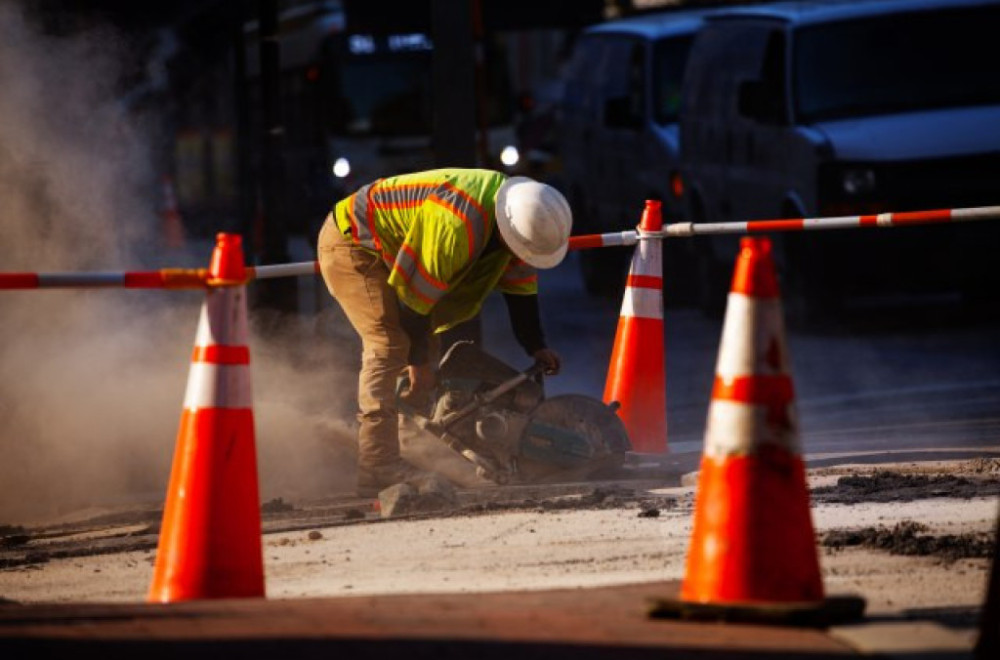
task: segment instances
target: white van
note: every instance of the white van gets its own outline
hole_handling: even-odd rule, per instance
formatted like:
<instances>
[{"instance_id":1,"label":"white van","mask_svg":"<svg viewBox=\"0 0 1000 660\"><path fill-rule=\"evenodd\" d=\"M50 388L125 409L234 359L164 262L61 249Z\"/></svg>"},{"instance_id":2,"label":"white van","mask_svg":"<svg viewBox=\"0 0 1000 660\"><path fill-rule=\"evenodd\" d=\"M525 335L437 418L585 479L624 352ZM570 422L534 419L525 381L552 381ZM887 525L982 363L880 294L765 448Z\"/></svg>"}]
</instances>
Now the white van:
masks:
<instances>
[{"instance_id":1,"label":"white van","mask_svg":"<svg viewBox=\"0 0 1000 660\"><path fill-rule=\"evenodd\" d=\"M680 221L681 205L674 187L679 183L677 114L680 106L681 79L693 36L701 22L702 11L669 11L606 22L586 29L577 39L567 68L559 111L557 145L563 165L565 192L574 211L574 234L613 232L632 229L639 223L646 199L661 200L665 222ZM585 250L580 256L584 284L590 293L619 292L630 252L622 249ZM690 246L680 241L665 246L665 288L668 301L675 301L691 288L674 284L691 262Z\"/></svg>"},{"instance_id":2,"label":"white van","mask_svg":"<svg viewBox=\"0 0 1000 660\"><path fill-rule=\"evenodd\" d=\"M693 222L832 216L1000 204L1000 59L993 48L1000 23L1000 3L995 0L880 0L876 1L781 3L723 10L709 17L693 44L686 71L680 126L687 213ZM884 303L929 295L979 297L1000 292L1000 279L992 262L1000 245L1000 224L987 222L950 226L775 234L787 308L806 317L814 312L834 312L842 302L867 298ZM721 310L736 250L736 238L696 240L702 266L703 306L712 313Z\"/></svg>"}]
</instances>

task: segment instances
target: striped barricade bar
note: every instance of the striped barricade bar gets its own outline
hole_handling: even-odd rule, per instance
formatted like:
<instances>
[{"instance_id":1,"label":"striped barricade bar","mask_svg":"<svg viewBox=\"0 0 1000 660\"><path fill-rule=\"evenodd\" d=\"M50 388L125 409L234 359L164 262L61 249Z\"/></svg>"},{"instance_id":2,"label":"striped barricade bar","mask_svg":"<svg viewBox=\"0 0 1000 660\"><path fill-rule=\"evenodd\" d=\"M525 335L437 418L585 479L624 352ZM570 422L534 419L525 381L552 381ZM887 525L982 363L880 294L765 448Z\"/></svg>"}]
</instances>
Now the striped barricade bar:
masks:
<instances>
[{"instance_id":1,"label":"striped barricade bar","mask_svg":"<svg viewBox=\"0 0 1000 660\"><path fill-rule=\"evenodd\" d=\"M72 272L58 273L0 273L0 290L72 288L127 288L150 289L191 289L206 288L208 273L207 269L162 269L157 271L76 273Z\"/></svg>"},{"instance_id":2,"label":"striped barricade bar","mask_svg":"<svg viewBox=\"0 0 1000 660\"><path fill-rule=\"evenodd\" d=\"M665 225L661 232L643 232L642 236L635 230L598 234L571 236L569 250L635 245L640 239L655 239L688 237L704 235L736 234L866 228L884 228L1000 219L1000 206L981 207L904 212L820 218L778 219L712 223L698 223L684 222Z\"/></svg>"},{"instance_id":3,"label":"striped barricade bar","mask_svg":"<svg viewBox=\"0 0 1000 660\"><path fill-rule=\"evenodd\" d=\"M285 264L263 265L246 268L249 278L257 280L308 275L317 275L320 273L318 260L309 262L301 262Z\"/></svg>"},{"instance_id":4,"label":"striped barricade bar","mask_svg":"<svg viewBox=\"0 0 1000 660\"><path fill-rule=\"evenodd\" d=\"M714 223L672 223L657 231L628 230L608 233L570 236L568 249L575 250L636 245L641 240L687 237L709 235L863 228L881 228L1000 219L1000 206L979 207L817 218L780 219ZM122 272L64 273L0 272L0 290L71 288L191 289L228 285L208 281L207 269L168 269L150 271ZM318 261L252 266L246 267L247 281L319 274Z\"/></svg>"},{"instance_id":5,"label":"striped barricade bar","mask_svg":"<svg viewBox=\"0 0 1000 660\"><path fill-rule=\"evenodd\" d=\"M117 272L64 272L44 273L20 272L0 273L0 290L88 288L176 289L202 289L208 287L234 284L230 282L220 283L211 281L208 269L173 269L169 268L151 271ZM245 267L247 281L254 280L318 274L318 262L305 262Z\"/></svg>"}]
</instances>

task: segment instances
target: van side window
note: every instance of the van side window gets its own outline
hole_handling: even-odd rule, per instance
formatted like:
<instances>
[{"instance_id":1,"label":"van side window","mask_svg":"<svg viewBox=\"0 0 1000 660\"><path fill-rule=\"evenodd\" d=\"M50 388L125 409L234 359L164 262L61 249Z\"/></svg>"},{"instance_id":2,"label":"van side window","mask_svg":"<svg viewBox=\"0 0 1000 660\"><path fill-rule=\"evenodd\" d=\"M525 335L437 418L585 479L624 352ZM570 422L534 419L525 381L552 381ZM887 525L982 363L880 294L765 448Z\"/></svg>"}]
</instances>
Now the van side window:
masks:
<instances>
[{"instance_id":1,"label":"van side window","mask_svg":"<svg viewBox=\"0 0 1000 660\"><path fill-rule=\"evenodd\" d=\"M735 27L730 31L727 43L727 56L722 64L725 68L720 75L723 80L720 86L728 107L728 112L735 112L736 117L758 123L773 124L783 121L786 115L787 97L785 90L785 39L783 33L770 26L749 23Z\"/></svg>"},{"instance_id":2,"label":"van side window","mask_svg":"<svg viewBox=\"0 0 1000 660\"><path fill-rule=\"evenodd\" d=\"M564 111L576 115L582 115L590 117L596 117L596 113L601 104L599 99L593 97L591 81L603 58L605 47L605 40L595 37L582 37L574 49L572 57L567 68L566 80L563 95Z\"/></svg>"},{"instance_id":3,"label":"van side window","mask_svg":"<svg viewBox=\"0 0 1000 660\"><path fill-rule=\"evenodd\" d=\"M644 110L646 94L645 85L645 49L641 43L635 43L632 48L629 62L627 95L629 99L629 114L637 121L641 121L644 114Z\"/></svg>"},{"instance_id":4,"label":"van side window","mask_svg":"<svg viewBox=\"0 0 1000 660\"><path fill-rule=\"evenodd\" d=\"M785 38L783 32L775 31L767 39L760 78L760 91L761 97L758 119L763 123L777 125L788 124L788 111L786 77L786 61Z\"/></svg>"},{"instance_id":5,"label":"van side window","mask_svg":"<svg viewBox=\"0 0 1000 660\"><path fill-rule=\"evenodd\" d=\"M618 128L635 128L641 123L645 102L645 85L644 81L645 53L642 44L623 37L609 40L605 59L599 73L605 101L605 125Z\"/></svg>"},{"instance_id":6,"label":"van side window","mask_svg":"<svg viewBox=\"0 0 1000 660\"><path fill-rule=\"evenodd\" d=\"M673 123L677 121L681 100L682 78L693 38L690 36L658 40L653 47L653 70L652 83L653 115L656 122L662 125Z\"/></svg>"}]
</instances>

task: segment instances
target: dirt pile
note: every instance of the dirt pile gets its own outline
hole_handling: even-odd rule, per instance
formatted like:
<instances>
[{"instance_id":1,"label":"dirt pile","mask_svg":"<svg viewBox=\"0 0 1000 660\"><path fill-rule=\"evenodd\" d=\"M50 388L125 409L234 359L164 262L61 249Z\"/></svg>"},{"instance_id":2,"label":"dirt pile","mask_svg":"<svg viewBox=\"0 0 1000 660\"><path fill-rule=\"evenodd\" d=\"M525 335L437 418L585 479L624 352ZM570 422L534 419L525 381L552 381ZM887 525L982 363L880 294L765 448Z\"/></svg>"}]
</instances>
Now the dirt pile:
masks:
<instances>
[{"instance_id":1,"label":"dirt pile","mask_svg":"<svg viewBox=\"0 0 1000 660\"><path fill-rule=\"evenodd\" d=\"M813 502L847 504L863 502L903 502L936 497L967 498L994 496L1000 494L1000 470L994 472L991 466L982 468L988 476L981 478L977 472L975 477L952 474L909 474L892 471L877 471L869 475L848 475L839 478L836 485L814 488L811 493Z\"/></svg>"},{"instance_id":2,"label":"dirt pile","mask_svg":"<svg viewBox=\"0 0 1000 660\"><path fill-rule=\"evenodd\" d=\"M885 551L895 555L916 556L931 556L950 562L970 558L989 558L993 556L995 544L993 535L984 533L932 535L925 533L930 530L926 525L910 520L904 520L891 527L869 527L853 530L832 530L822 535L820 542L822 546L836 550L858 546Z\"/></svg>"}]
</instances>

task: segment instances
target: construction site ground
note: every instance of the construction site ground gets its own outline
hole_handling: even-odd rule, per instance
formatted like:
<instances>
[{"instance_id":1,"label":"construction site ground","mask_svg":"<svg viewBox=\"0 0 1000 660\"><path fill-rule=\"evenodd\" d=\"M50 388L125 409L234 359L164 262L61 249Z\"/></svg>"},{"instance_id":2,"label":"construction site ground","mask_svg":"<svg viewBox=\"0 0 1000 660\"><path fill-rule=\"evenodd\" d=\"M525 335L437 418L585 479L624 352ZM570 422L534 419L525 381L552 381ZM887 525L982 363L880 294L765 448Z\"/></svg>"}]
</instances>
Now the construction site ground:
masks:
<instances>
[{"instance_id":1,"label":"construction site ground","mask_svg":"<svg viewBox=\"0 0 1000 660\"><path fill-rule=\"evenodd\" d=\"M684 571L696 486L697 455L682 455L658 464L633 466L628 477L599 482L464 490L451 510L385 519L373 502L346 494L319 502L269 501L262 506L267 598L165 605L144 604L151 577L161 510L155 506L85 511L34 526L0 526L0 646L31 653L87 646L112 656L141 650L146 658L181 650L191 658L226 651L244 657L317 657L332 652L375 657L496 657L503 656L646 657L668 648L682 655L826 656L863 653L969 656L976 640L994 548L1000 488L1000 454L979 449L968 454L875 454L844 459L813 457L809 474L817 550L827 596L857 595L867 602L862 619L821 628L666 620L651 616L656 601L676 599Z\"/></svg>"}]
</instances>

